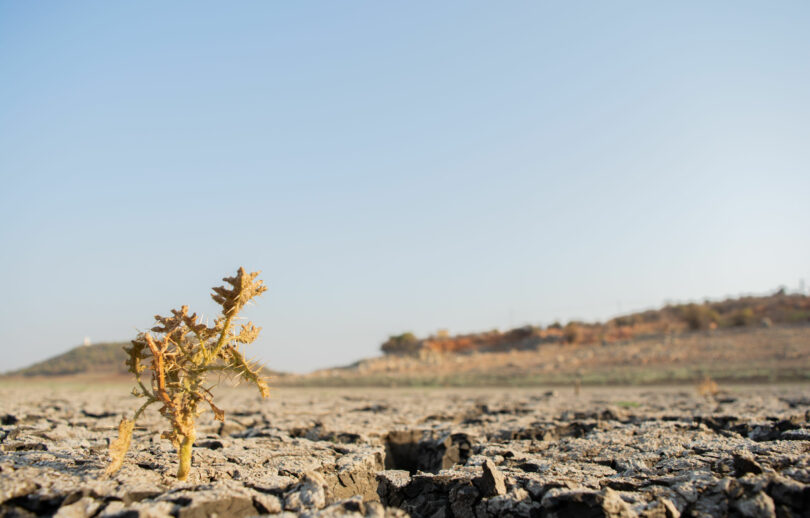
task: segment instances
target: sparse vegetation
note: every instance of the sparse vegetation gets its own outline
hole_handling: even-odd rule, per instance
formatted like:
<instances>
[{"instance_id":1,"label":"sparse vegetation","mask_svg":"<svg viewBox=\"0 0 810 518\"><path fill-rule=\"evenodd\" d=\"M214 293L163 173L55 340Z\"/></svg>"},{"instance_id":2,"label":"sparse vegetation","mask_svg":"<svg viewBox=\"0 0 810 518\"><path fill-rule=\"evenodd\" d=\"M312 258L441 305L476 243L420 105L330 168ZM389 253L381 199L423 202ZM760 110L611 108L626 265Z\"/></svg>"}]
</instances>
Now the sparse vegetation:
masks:
<instances>
[{"instance_id":1,"label":"sparse vegetation","mask_svg":"<svg viewBox=\"0 0 810 518\"><path fill-rule=\"evenodd\" d=\"M810 309L796 309L789 312L786 319L787 323L797 323L810 322Z\"/></svg>"},{"instance_id":2,"label":"sparse vegetation","mask_svg":"<svg viewBox=\"0 0 810 518\"><path fill-rule=\"evenodd\" d=\"M756 321L756 317L754 312L751 307L746 307L737 311L732 315L731 320L731 325L738 327L742 327L752 325Z\"/></svg>"},{"instance_id":3,"label":"sparse vegetation","mask_svg":"<svg viewBox=\"0 0 810 518\"><path fill-rule=\"evenodd\" d=\"M719 317L718 313L706 304L699 305L697 304L689 304L682 308L682 318L687 324L690 330L702 330L709 329L712 324L717 324Z\"/></svg>"},{"instance_id":4,"label":"sparse vegetation","mask_svg":"<svg viewBox=\"0 0 810 518\"><path fill-rule=\"evenodd\" d=\"M575 322L569 322L563 330L564 341L569 344L576 344L581 342L583 337L583 332L582 328L580 324Z\"/></svg>"},{"instance_id":5,"label":"sparse vegetation","mask_svg":"<svg viewBox=\"0 0 810 518\"><path fill-rule=\"evenodd\" d=\"M240 325L238 331L234 322L242 308L252 299L267 290L261 280L255 280L259 272L249 273L241 267L235 276L222 279L231 287L222 286L213 288L212 298L222 307L221 315L215 319L211 327L199 321L196 314L189 314L187 306L172 311L172 317L155 316L157 325L148 332L140 333L126 350L128 357L126 364L138 384L133 390L133 395L146 400L131 419L124 417L119 426L119 437L110 444L111 462L106 472L111 475L120 468L130 444L134 425L140 415L152 404L161 404L160 413L170 422L170 429L162 434L163 438L169 439L178 451L179 463L177 478L182 481L186 479L190 471L192 446L196 437L195 419L204 409L199 407L200 403L208 404L217 420L224 421L224 412L214 404L210 386L206 386L208 375L215 373L234 374L256 386L263 397L269 396L269 388L259 368L244 357L239 347L254 342L261 329L248 322ZM148 370L152 376L149 385L145 384L141 374Z\"/></svg>"},{"instance_id":6,"label":"sparse vegetation","mask_svg":"<svg viewBox=\"0 0 810 518\"><path fill-rule=\"evenodd\" d=\"M382 344L381 348L384 352L389 353L399 354L412 352L418 348L419 341L415 335L411 332L406 332L399 335L391 335L388 340Z\"/></svg>"},{"instance_id":7,"label":"sparse vegetation","mask_svg":"<svg viewBox=\"0 0 810 518\"><path fill-rule=\"evenodd\" d=\"M713 397L717 395L719 391L719 388L717 384L709 375L705 375L701 381L697 386L696 389L699 394L704 397Z\"/></svg>"}]
</instances>

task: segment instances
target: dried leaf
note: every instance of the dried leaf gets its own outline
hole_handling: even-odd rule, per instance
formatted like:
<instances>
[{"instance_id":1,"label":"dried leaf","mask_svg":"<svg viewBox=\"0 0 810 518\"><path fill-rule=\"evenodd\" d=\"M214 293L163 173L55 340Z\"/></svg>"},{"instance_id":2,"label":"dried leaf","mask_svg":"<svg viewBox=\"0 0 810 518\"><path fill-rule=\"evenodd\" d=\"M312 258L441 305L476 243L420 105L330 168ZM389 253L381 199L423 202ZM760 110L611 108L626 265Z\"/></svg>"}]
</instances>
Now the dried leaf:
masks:
<instances>
[{"instance_id":1,"label":"dried leaf","mask_svg":"<svg viewBox=\"0 0 810 518\"><path fill-rule=\"evenodd\" d=\"M263 375L261 367L253 365L245 359L241 352L234 347L229 347L224 350L227 358L228 365L232 371L240 375L243 379L256 385L263 397L269 397L269 388Z\"/></svg>"},{"instance_id":2,"label":"dried leaf","mask_svg":"<svg viewBox=\"0 0 810 518\"><path fill-rule=\"evenodd\" d=\"M222 279L233 287L229 289L223 286L213 288L214 293L212 297L216 302L222 306L224 315L229 316L235 316L250 299L263 293L267 289L261 280L253 282L260 272L259 271L248 274L241 266L235 277L227 277Z\"/></svg>"},{"instance_id":3,"label":"dried leaf","mask_svg":"<svg viewBox=\"0 0 810 518\"><path fill-rule=\"evenodd\" d=\"M118 427L119 433L118 438L114 440L110 443L109 449L111 461L105 472L106 475L111 475L118 471L122 465L126 454L129 448L134 427L134 421L124 418L120 422Z\"/></svg>"},{"instance_id":4,"label":"dried leaf","mask_svg":"<svg viewBox=\"0 0 810 518\"><path fill-rule=\"evenodd\" d=\"M146 343L140 334L136 339L131 341L131 346L122 348L128 355L126 362L129 371L138 377L146 368L141 361L146 357L145 353Z\"/></svg>"},{"instance_id":5,"label":"dried leaf","mask_svg":"<svg viewBox=\"0 0 810 518\"><path fill-rule=\"evenodd\" d=\"M220 421L223 422L225 421L225 414L223 410L219 408L210 400L208 400L209 405L214 413L215 419Z\"/></svg>"},{"instance_id":6,"label":"dried leaf","mask_svg":"<svg viewBox=\"0 0 810 518\"><path fill-rule=\"evenodd\" d=\"M251 321L245 324L241 325L240 333L234 338L234 341L243 344L249 344L253 342L258 336L262 328L254 326Z\"/></svg>"}]
</instances>

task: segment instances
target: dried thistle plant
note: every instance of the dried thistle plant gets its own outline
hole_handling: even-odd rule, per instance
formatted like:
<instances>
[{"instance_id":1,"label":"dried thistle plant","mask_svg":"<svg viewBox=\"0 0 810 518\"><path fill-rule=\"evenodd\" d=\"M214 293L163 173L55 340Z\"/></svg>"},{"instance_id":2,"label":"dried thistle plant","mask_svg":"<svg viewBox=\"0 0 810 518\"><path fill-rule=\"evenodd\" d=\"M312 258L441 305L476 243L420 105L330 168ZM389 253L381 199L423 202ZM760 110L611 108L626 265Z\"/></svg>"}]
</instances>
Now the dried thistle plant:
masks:
<instances>
[{"instance_id":1,"label":"dried thistle plant","mask_svg":"<svg viewBox=\"0 0 810 518\"><path fill-rule=\"evenodd\" d=\"M110 444L111 461L105 473L112 474L120 468L130 444L135 422L151 404L160 404L160 412L169 422L172 427L161 436L170 440L178 450L179 462L177 477L181 481L186 479L190 471L192 446L196 437L195 418L205 410L205 403L211 408L216 419L224 422L224 412L214 404L210 386L206 386L206 379L210 373L234 374L257 387L263 397L269 397L269 388L259 366L244 357L238 346L253 343L261 330L250 322L236 326L235 321L240 311L250 300L267 290L261 280L255 280L260 272L248 273L241 267L235 276L222 279L231 287L222 286L213 288L212 298L222 307L222 311L210 327L198 320L196 313L189 315L187 306L172 311L172 317L155 316L157 325L148 332L140 333L125 350L129 357L126 363L131 373L136 377L137 385L132 392L134 396L147 399L130 419L124 417L119 426L119 437ZM142 376L147 370L151 376L149 383L144 383Z\"/></svg>"}]
</instances>

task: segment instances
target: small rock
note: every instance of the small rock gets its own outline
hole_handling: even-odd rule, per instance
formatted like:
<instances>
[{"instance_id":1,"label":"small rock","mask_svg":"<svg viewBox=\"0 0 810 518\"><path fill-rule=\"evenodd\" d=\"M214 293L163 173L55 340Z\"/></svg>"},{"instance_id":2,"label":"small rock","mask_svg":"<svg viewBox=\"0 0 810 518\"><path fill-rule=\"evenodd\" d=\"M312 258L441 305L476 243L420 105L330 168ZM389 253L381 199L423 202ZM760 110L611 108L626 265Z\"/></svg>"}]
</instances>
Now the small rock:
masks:
<instances>
[{"instance_id":1,"label":"small rock","mask_svg":"<svg viewBox=\"0 0 810 518\"><path fill-rule=\"evenodd\" d=\"M768 492L775 503L792 508L796 510L803 510L810 509L810 485L805 485L785 477L778 477L769 485Z\"/></svg>"},{"instance_id":2,"label":"small rock","mask_svg":"<svg viewBox=\"0 0 810 518\"><path fill-rule=\"evenodd\" d=\"M110 417L114 417L117 415L115 412L111 412L103 410L93 409L90 410L86 409L82 409L81 412L84 416L98 419Z\"/></svg>"},{"instance_id":3,"label":"small rock","mask_svg":"<svg viewBox=\"0 0 810 518\"><path fill-rule=\"evenodd\" d=\"M219 427L217 432L220 436L224 437L228 436L245 431L245 426L237 422L230 420L226 420L225 422L221 423Z\"/></svg>"},{"instance_id":4,"label":"small rock","mask_svg":"<svg viewBox=\"0 0 810 518\"><path fill-rule=\"evenodd\" d=\"M319 514L327 516L341 516L345 517L354 516L364 516L366 513L366 507L361 497L357 496L351 498L342 500L334 503L327 507Z\"/></svg>"},{"instance_id":5,"label":"small rock","mask_svg":"<svg viewBox=\"0 0 810 518\"><path fill-rule=\"evenodd\" d=\"M224 494L217 495L213 498L194 498L188 506L182 507L176 514L177 518L206 518L215 516L236 518L255 515L257 511L253 504L253 499L243 495L231 495Z\"/></svg>"},{"instance_id":6,"label":"small rock","mask_svg":"<svg viewBox=\"0 0 810 518\"><path fill-rule=\"evenodd\" d=\"M257 492L254 496L254 504L262 514L279 514L282 510L282 501L276 496L264 493Z\"/></svg>"},{"instance_id":7,"label":"small rock","mask_svg":"<svg viewBox=\"0 0 810 518\"><path fill-rule=\"evenodd\" d=\"M480 496L476 487L470 484L462 484L453 488L449 495L451 508L454 517L465 518L475 518L475 505Z\"/></svg>"},{"instance_id":8,"label":"small rock","mask_svg":"<svg viewBox=\"0 0 810 518\"><path fill-rule=\"evenodd\" d=\"M641 518L680 518L681 514L671 500L662 497L652 502L644 509L640 513Z\"/></svg>"},{"instance_id":9,"label":"small rock","mask_svg":"<svg viewBox=\"0 0 810 518\"><path fill-rule=\"evenodd\" d=\"M217 440L206 440L202 441L198 441L193 445L195 446L212 450L222 449L224 445L221 441Z\"/></svg>"},{"instance_id":10,"label":"small rock","mask_svg":"<svg viewBox=\"0 0 810 518\"><path fill-rule=\"evenodd\" d=\"M109 503L102 511L98 516L101 518L111 518L117 516L126 512L125 509L126 506L124 502L115 500Z\"/></svg>"},{"instance_id":11,"label":"small rock","mask_svg":"<svg viewBox=\"0 0 810 518\"><path fill-rule=\"evenodd\" d=\"M47 445L43 443L31 442L16 442L14 443L8 443L2 445L2 451L10 452L33 451L48 451Z\"/></svg>"},{"instance_id":12,"label":"small rock","mask_svg":"<svg viewBox=\"0 0 810 518\"><path fill-rule=\"evenodd\" d=\"M733 456L733 464L735 471L735 476L740 477L748 473L761 474L763 471L762 467L755 461L753 456L750 453L747 452L743 453L735 453Z\"/></svg>"},{"instance_id":13,"label":"small rock","mask_svg":"<svg viewBox=\"0 0 810 518\"><path fill-rule=\"evenodd\" d=\"M384 518L386 515L386 509L381 503L377 502L366 502L366 511L365 516L368 518Z\"/></svg>"},{"instance_id":14,"label":"small rock","mask_svg":"<svg viewBox=\"0 0 810 518\"><path fill-rule=\"evenodd\" d=\"M54 518L88 518L95 515L101 506L102 503L89 496L86 496L71 504L60 507L54 515Z\"/></svg>"},{"instance_id":15,"label":"small rock","mask_svg":"<svg viewBox=\"0 0 810 518\"><path fill-rule=\"evenodd\" d=\"M365 452L344 455L337 460L335 471L324 476L327 483L327 496L333 500L339 500L358 495L362 496L368 500L374 500L378 499L376 473L383 469L383 452L381 448L377 454L369 455Z\"/></svg>"},{"instance_id":16,"label":"small rock","mask_svg":"<svg viewBox=\"0 0 810 518\"><path fill-rule=\"evenodd\" d=\"M0 504L12 499L29 495L38 489L37 484L32 480L25 478L14 477L11 475L0 477Z\"/></svg>"},{"instance_id":17,"label":"small rock","mask_svg":"<svg viewBox=\"0 0 810 518\"><path fill-rule=\"evenodd\" d=\"M774 502L772 498L763 492L759 492L754 497L732 501L732 507L738 511L741 516L748 518L776 518L776 512Z\"/></svg>"},{"instance_id":18,"label":"small rock","mask_svg":"<svg viewBox=\"0 0 810 518\"><path fill-rule=\"evenodd\" d=\"M542 507L545 512L544 516L551 518L576 518L584 516L592 517L631 518L636 515L614 490L607 488L601 492L577 490L569 491L552 489L543 497Z\"/></svg>"},{"instance_id":19,"label":"small rock","mask_svg":"<svg viewBox=\"0 0 810 518\"><path fill-rule=\"evenodd\" d=\"M793 430L786 430L780 434L780 440L786 440L810 441L810 429L795 429Z\"/></svg>"},{"instance_id":20,"label":"small rock","mask_svg":"<svg viewBox=\"0 0 810 518\"><path fill-rule=\"evenodd\" d=\"M616 517L630 517L634 515L627 504L622 500L618 493L608 488L606 488L602 493L602 506L605 516Z\"/></svg>"},{"instance_id":21,"label":"small rock","mask_svg":"<svg viewBox=\"0 0 810 518\"><path fill-rule=\"evenodd\" d=\"M376 477L378 482L377 491L379 497L382 502L386 502L388 505L399 506L403 500L403 491L411 481L411 477L408 471L402 470L385 470L377 473Z\"/></svg>"},{"instance_id":22,"label":"small rock","mask_svg":"<svg viewBox=\"0 0 810 518\"><path fill-rule=\"evenodd\" d=\"M532 502L528 492L524 489L520 488L514 490L506 494L482 499L476 507L476 516L530 516L538 514L539 508L539 504Z\"/></svg>"},{"instance_id":23,"label":"small rock","mask_svg":"<svg viewBox=\"0 0 810 518\"><path fill-rule=\"evenodd\" d=\"M484 497L502 495L506 493L505 477L488 458L482 465L483 473L481 477L475 479L474 482L478 489Z\"/></svg>"},{"instance_id":24,"label":"small rock","mask_svg":"<svg viewBox=\"0 0 810 518\"><path fill-rule=\"evenodd\" d=\"M326 504L326 491L327 485L323 477L318 473L314 471L306 472L298 484L285 497L284 508L289 511L300 512L313 509L322 509Z\"/></svg>"},{"instance_id":25,"label":"small rock","mask_svg":"<svg viewBox=\"0 0 810 518\"><path fill-rule=\"evenodd\" d=\"M126 507L121 501L112 501L96 516L99 518L173 518L177 516L176 511L176 505L172 503L163 501L164 502L136 503Z\"/></svg>"},{"instance_id":26,"label":"small rock","mask_svg":"<svg viewBox=\"0 0 810 518\"><path fill-rule=\"evenodd\" d=\"M126 504L137 502L159 496L162 492L159 487L145 485L143 486L137 486L133 488L126 487L123 496L123 502Z\"/></svg>"}]
</instances>

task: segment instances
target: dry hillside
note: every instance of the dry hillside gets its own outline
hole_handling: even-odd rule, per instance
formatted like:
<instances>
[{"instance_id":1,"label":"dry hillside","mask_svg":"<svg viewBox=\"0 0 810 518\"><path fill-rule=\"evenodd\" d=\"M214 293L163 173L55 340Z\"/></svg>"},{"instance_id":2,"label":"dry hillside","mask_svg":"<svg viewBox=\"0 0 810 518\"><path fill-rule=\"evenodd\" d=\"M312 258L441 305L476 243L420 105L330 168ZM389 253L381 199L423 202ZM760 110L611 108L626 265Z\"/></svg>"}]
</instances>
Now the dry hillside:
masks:
<instances>
[{"instance_id":1,"label":"dry hillside","mask_svg":"<svg viewBox=\"0 0 810 518\"><path fill-rule=\"evenodd\" d=\"M533 348L513 349L507 351L451 353L426 350L417 355L387 355L358 362L348 367L322 370L307 376L289 379L287 383L313 385L370 385L393 386L422 385L456 386L473 385L534 385L582 383L587 384L629 384L694 382L708 375L720 381L789 381L810 380L810 324L756 328L736 328L700 331L616 341L598 345L557 342L540 343Z\"/></svg>"},{"instance_id":2,"label":"dry hillside","mask_svg":"<svg viewBox=\"0 0 810 518\"><path fill-rule=\"evenodd\" d=\"M546 327L528 326L503 332L496 330L479 333L450 336L442 333L420 339L410 333L392 336L380 346L383 352L390 355L419 355L427 352L446 353L492 352L533 349L541 344L595 344L604 345L680 335L692 331L740 328L769 327L775 325L791 325L810 323L810 297L796 294L788 295L781 290L771 296L759 297L744 297L715 302L669 305L657 310L651 310L617 317L604 323L589 323L573 321L566 324L555 323Z\"/></svg>"}]
</instances>

